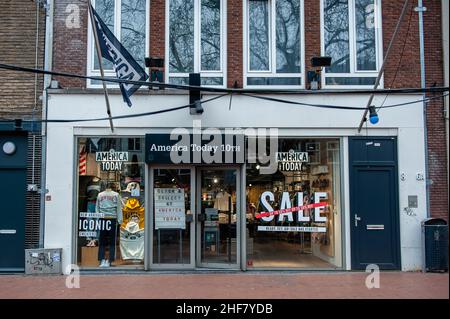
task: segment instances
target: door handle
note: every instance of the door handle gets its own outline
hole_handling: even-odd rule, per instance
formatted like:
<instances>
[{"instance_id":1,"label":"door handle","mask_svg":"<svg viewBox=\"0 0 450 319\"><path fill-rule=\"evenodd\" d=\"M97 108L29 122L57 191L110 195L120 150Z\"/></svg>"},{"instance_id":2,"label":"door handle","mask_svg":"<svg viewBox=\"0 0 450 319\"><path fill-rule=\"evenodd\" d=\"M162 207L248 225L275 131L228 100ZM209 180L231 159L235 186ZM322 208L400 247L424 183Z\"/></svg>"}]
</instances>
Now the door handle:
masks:
<instances>
[{"instance_id":1,"label":"door handle","mask_svg":"<svg viewBox=\"0 0 450 319\"><path fill-rule=\"evenodd\" d=\"M16 230L14 229L0 229L0 234L16 234Z\"/></svg>"},{"instance_id":2,"label":"door handle","mask_svg":"<svg viewBox=\"0 0 450 319\"><path fill-rule=\"evenodd\" d=\"M358 221L361 221L361 217L357 217L359 216L356 214L354 216L354 221L355 227L358 227Z\"/></svg>"},{"instance_id":3,"label":"door handle","mask_svg":"<svg viewBox=\"0 0 450 319\"><path fill-rule=\"evenodd\" d=\"M186 222L191 223L189 222L193 222L193 214L186 214L186 218L185 216Z\"/></svg>"}]
</instances>

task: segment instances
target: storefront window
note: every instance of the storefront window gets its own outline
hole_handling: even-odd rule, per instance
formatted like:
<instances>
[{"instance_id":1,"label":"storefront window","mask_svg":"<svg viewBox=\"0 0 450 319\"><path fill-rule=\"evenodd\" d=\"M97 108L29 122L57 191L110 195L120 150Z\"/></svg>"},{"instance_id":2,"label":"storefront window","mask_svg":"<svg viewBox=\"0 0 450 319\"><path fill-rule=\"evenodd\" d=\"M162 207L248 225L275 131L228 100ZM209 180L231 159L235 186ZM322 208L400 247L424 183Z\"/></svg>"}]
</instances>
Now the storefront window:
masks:
<instances>
[{"instance_id":1,"label":"storefront window","mask_svg":"<svg viewBox=\"0 0 450 319\"><path fill-rule=\"evenodd\" d=\"M340 173L340 139L300 139L286 138L279 140L279 148L276 154L278 169L274 174L262 174L258 163L248 164L246 180L247 226L247 263L249 267L274 268L342 268L341 236Z\"/></svg>"},{"instance_id":2,"label":"storefront window","mask_svg":"<svg viewBox=\"0 0 450 319\"><path fill-rule=\"evenodd\" d=\"M144 180L145 172L144 155L142 147L144 143L142 138L78 138L78 177L77 246L77 263L83 267L98 267L107 268L111 267L142 266L144 259L144 221L145 205Z\"/></svg>"}]
</instances>

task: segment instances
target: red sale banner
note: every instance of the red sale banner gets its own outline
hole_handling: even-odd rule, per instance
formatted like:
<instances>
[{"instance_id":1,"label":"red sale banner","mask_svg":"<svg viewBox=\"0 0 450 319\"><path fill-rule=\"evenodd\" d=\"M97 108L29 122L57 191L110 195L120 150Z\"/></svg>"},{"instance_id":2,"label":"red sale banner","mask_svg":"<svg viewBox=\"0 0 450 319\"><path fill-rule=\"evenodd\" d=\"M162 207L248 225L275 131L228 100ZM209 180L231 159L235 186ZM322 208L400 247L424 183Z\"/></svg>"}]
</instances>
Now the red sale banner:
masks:
<instances>
[{"instance_id":1,"label":"red sale banner","mask_svg":"<svg viewBox=\"0 0 450 319\"><path fill-rule=\"evenodd\" d=\"M274 211L270 212L262 212L258 214L255 215L255 218L268 217L268 216L277 215L285 213L314 208L323 207L328 206L328 203L322 202L321 203L317 203L300 206L293 207Z\"/></svg>"}]
</instances>

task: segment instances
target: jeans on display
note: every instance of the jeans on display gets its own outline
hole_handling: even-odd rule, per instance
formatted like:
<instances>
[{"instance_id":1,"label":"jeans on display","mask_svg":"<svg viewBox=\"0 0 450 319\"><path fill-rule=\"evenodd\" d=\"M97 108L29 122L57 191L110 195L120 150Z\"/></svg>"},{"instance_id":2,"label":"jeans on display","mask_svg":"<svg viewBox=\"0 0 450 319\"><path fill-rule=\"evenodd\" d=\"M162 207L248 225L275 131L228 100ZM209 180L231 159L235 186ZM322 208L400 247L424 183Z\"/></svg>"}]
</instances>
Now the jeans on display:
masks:
<instances>
[{"instance_id":1,"label":"jeans on display","mask_svg":"<svg viewBox=\"0 0 450 319\"><path fill-rule=\"evenodd\" d=\"M100 261L104 259L105 259L105 249L108 245L109 243L109 261L111 262L115 260L116 241L117 233L117 228L116 230L117 224L116 219L107 219L107 221L111 221L111 226L109 230L108 229L100 230L99 238L99 242L98 259Z\"/></svg>"}]
</instances>

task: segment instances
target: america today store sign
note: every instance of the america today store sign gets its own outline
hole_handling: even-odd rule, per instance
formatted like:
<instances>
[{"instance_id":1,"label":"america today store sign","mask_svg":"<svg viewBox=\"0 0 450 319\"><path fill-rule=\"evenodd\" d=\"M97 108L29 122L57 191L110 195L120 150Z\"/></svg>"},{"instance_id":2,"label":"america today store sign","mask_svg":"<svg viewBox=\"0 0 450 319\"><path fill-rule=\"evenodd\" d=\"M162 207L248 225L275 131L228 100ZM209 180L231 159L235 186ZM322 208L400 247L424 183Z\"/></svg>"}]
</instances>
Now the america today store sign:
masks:
<instances>
[{"instance_id":1,"label":"america today store sign","mask_svg":"<svg viewBox=\"0 0 450 319\"><path fill-rule=\"evenodd\" d=\"M259 170L260 174L273 174L278 170L276 154L278 150L278 128L203 128L200 120L194 120L191 128L174 128L168 133L151 133L145 135L145 162L148 164L235 164L254 163L259 165Z\"/></svg>"},{"instance_id":2,"label":"america today store sign","mask_svg":"<svg viewBox=\"0 0 450 319\"><path fill-rule=\"evenodd\" d=\"M245 141L243 135L226 134L222 133L213 135L184 132L175 132L168 134L146 134L145 142L146 146L146 156L145 158L147 163L169 164L217 164L230 163L237 164L245 162Z\"/></svg>"},{"instance_id":3,"label":"america today store sign","mask_svg":"<svg viewBox=\"0 0 450 319\"><path fill-rule=\"evenodd\" d=\"M96 152L95 156L95 160L101 164L101 171L121 171L123 167L123 163L129 161L129 152L118 152L113 149L108 150L110 151Z\"/></svg>"}]
</instances>

